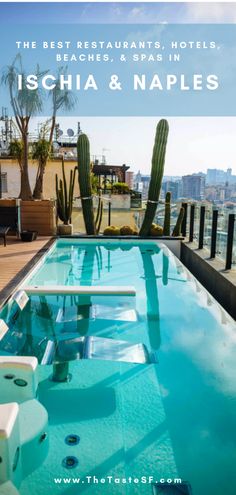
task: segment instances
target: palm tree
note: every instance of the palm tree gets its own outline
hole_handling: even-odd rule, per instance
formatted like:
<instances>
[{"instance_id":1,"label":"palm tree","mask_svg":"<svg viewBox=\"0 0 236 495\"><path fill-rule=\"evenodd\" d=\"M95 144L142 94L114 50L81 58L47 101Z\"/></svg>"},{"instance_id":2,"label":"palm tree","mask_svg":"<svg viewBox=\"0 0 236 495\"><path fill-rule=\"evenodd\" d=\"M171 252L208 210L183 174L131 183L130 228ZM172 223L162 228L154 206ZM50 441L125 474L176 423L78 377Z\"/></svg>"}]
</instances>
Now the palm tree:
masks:
<instances>
[{"instance_id":1,"label":"palm tree","mask_svg":"<svg viewBox=\"0 0 236 495\"><path fill-rule=\"evenodd\" d=\"M38 164L36 179L33 195L34 199L43 199L42 191L43 187L43 177L46 165L47 162L51 155L51 143L48 141L47 136L49 131L48 120L42 127L40 131L38 140L32 144L31 152L31 156L33 160L37 160Z\"/></svg>"},{"instance_id":2,"label":"palm tree","mask_svg":"<svg viewBox=\"0 0 236 495\"><path fill-rule=\"evenodd\" d=\"M45 137L45 132L43 139L39 140L38 144L35 148L35 152L34 156L38 159L38 167L35 186L33 196L36 199L43 199L43 180L47 162L50 156L52 149L53 138L56 124L56 117L59 110L63 110L70 111L74 106L77 100L74 94L70 90L66 89L60 90L60 77L62 74L65 75L67 71L67 67L60 67L58 71L54 89L50 93L52 100L52 116L50 120L50 128L48 129L49 137L47 141Z\"/></svg>"},{"instance_id":3,"label":"palm tree","mask_svg":"<svg viewBox=\"0 0 236 495\"><path fill-rule=\"evenodd\" d=\"M23 148L21 166L20 165L21 180L21 184L19 197L24 200L28 200L32 199L32 193L29 179L28 160L28 145L29 125L31 117L41 112L43 107L43 102L42 95L39 89L35 90L30 90L25 86L26 74L23 68L22 63L21 56L17 54L12 64L6 67L1 78L1 83L8 87L10 96L10 101L13 111L17 128L20 134ZM37 64L35 74L38 80L44 76L47 72L47 71L42 72ZM23 85L21 90L18 89L18 75L22 76Z\"/></svg>"}]
</instances>

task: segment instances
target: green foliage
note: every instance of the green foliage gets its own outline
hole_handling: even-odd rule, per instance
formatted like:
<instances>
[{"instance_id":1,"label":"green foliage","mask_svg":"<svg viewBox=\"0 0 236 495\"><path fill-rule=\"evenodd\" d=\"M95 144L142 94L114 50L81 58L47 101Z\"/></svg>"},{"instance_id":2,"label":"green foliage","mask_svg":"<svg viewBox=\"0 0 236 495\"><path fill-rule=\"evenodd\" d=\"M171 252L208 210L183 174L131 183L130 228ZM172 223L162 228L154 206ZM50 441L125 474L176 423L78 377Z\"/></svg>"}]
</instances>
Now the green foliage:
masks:
<instances>
[{"instance_id":1,"label":"green foliage","mask_svg":"<svg viewBox=\"0 0 236 495\"><path fill-rule=\"evenodd\" d=\"M164 169L166 149L169 129L169 126L167 120L163 119L159 121L156 129L156 133L153 151L152 160L151 178L149 188L147 205L143 223L140 230L140 236L146 236L150 231L151 226L155 215L160 193Z\"/></svg>"},{"instance_id":2,"label":"green foliage","mask_svg":"<svg viewBox=\"0 0 236 495\"><path fill-rule=\"evenodd\" d=\"M60 84L60 76L63 75L63 76L67 75L68 70L68 66L62 66L58 68L55 83L54 81L55 86L51 92L52 102L53 109L52 110L53 117L59 110L63 110L68 112L72 110L76 104L78 100L74 93L67 88L61 89Z\"/></svg>"},{"instance_id":3,"label":"green foliage","mask_svg":"<svg viewBox=\"0 0 236 495\"><path fill-rule=\"evenodd\" d=\"M127 225L123 226L120 229L120 234L123 235L134 235L134 230L131 226Z\"/></svg>"},{"instance_id":4,"label":"green foliage","mask_svg":"<svg viewBox=\"0 0 236 495\"><path fill-rule=\"evenodd\" d=\"M66 180L64 160L63 158L62 163L62 179L59 180L57 173L56 176L56 188L57 204L57 208L58 216L63 223L67 225L71 222L73 203L74 191L75 177L77 168L75 166L75 169L70 171L70 175L69 188Z\"/></svg>"},{"instance_id":5,"label":"green foliage","mask_svg":"<svg viewBox=\"0 0 236 495\"><path fill-rule=\"evenodd\" d=\"M164 220L163 235L166 236L170 236L170 227L171 209L171 193L169 192L166 193L165 202L165 213Z\"/></svg>"},{"instance_id":6,"label":"green foliage","mask_svg":"<svg viewBox=\"0 0 236 495\"><path fill-rule=\"evenodd\" d=\"M44 138L42 138L32 144L32 159L34 160L38 160L40 164L41 163L45 164L50 157L51 153L51 143L47 140Z\"/></svg>"},{"instance_id":7,"label":"green foliage","mask_svg":"<svg viewBox=\"0 0 236 495\"><path fill-rule=\"evenodd\" d=\"M27 74L23 67L21 55L19 53L10 65L4 69L1 79L2 84L8 87L14 114L16 118L16 123L19 128L19 130L24 132L27 127L28 130L28 122L31 116L41 112L43 108L43 101L41 92L38 90L32 91L25 86ZM45 75L46 75L48 71L41 71L38 64L33 72L39 80ZM20 73L22 77L22 89L18 89L18 76Z\"/></svg>"},{"instance_id":8,"label":"green foliage","mask_svg":"<svg viewBox=\"0 0 236 495\"><path fill-rule=\"evenodd\" d=\"M103 233L106 236L116 236L120 235L120 229L118 227L114 226L109 226L107 227L106 227Z\"/></svg>"},{"instance_id":9,"label":"green foliage","mask_svg":"<svg viewBox=\"0 0 236 495\"><path fill-rule=\"evenodd\" d=\"M111 187L112 193L123 194L129 194L130 192L130 191L129 187L127 183L119 182L115 182L117 183L113 183Z\"/></svg>"},{"instance_id":10,"label":"green foliage","mask_svg":"<svg viewBox=\"0 0 236 495\"><path fill-rule=\"evenodd\" d=\"M23 140L19 140L15 139L10 143L10 148L9 152L10 156L17 159L20 164L23 159L24 151L24 145L22 141Z\"/></svg>"},{"instance_id":11,"label":"green foliage","mask_svg":"<svg viewBox=\"0 0 236 495\"><path fill-rule=\"evenodd\" d=\"M92 193L95 194L97 194L99 189L99 180L97 176L96 176L92 171L90 175L91 183Z\"/></svg>"},{"instance_id":12,"label":"green foliage","mask_svg":"<svg viewBox=\"0 0 236 495\"><path fill-rule=\"evenodd\" d=\"M159 237L163 235L163 227L157 224L153 223L151 226L150 233L151 236L155 237Z\"/></svg>"},{"instance_id":13,"label":"green foliage","mask_svg":"<svg viewBox=\"0 0 236 495\"><path fill-rule=\"evenodd\" d=\"M185 209L182 207L181 206L179 213L176 223L176 224L173 231L172 236L176 237L181 236L182 231L181 233L182 224L185 212Z\"/></svg>"}]
</instances>

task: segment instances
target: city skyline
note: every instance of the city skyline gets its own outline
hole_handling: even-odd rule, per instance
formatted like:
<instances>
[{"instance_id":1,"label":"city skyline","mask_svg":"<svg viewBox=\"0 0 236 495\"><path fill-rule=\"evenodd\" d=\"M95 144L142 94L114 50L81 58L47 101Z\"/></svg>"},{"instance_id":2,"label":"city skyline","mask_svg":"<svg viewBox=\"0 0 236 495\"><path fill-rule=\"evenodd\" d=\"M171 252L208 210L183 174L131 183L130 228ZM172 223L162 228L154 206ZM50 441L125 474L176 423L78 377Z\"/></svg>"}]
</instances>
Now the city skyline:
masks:
<instances>
[{"instance_id":1,"label":"city skyline","mask_svg":"<svg viewBox=\"0 0 236 495\"><path fill-rule=\"evenodd\" d=\"M184 175L201 172L206 173L208 168L216 168L226 170L232 167L232 173L236 174L235 140L236 132L236 118L232 117L177 117L168 119L170 128L167 150L165 169L165 175L173 176L178 175ZM156 125L160 117L59 117L58 121L64 133L69 127L76 131L78 120L81 124L81 128L90 138L92 155L100 156L105 154L108 163L119 165L125 163L135 172L141 171L147 174L151 172L151 158ZM37 124L47 117L43 118L35 118L31 130L36 130Z\"/></svg>"}]
</instances>

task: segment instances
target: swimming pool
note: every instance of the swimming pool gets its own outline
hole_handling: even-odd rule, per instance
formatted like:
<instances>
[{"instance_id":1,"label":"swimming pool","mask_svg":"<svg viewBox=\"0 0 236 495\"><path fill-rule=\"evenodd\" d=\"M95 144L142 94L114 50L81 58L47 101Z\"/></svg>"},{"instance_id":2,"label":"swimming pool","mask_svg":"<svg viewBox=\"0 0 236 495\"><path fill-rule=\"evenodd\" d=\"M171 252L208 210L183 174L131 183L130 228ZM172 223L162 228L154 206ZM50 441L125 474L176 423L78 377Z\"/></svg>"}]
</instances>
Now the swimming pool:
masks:
<instances>
[{"instance_id":1,"label":"swimming pool","mask_svg":"<svg viewBox=\"0 0 236 495\"><path fill-rule=\"evenodd\" d=\"M52 366L40 366L39 400L48 410L50 421L49 434L50 446L47 458L39 468L24 479L20 487L20 495L42 495L46 493L75 495L80 493L124 495L162 493L176 493L159 489L155 493L150 483L108 483L103 484L63 482L55 483L55 479L92 476L99 478L111 476L121 479L151 477L155 480L180 478L191 485L193 495L236 495L236 388L235 375L236 367L235 352L236 344L235 323L164 245L155 242L105 241L58 240L46 257L24 283L23 287L46 286L134 286L136 291L136 297L62 294L32 294L23 311L12 299L1 311L0 317L8 323L9 330L0 343L0 354L36 356L42 362L48 341L62 341L83 336L89 336L145 344L149 354L155 355L157 363L135 364L111 360L72 360L69 364L71 381L56 383L49 379L52 374ZM78 466L68 470L63 461L68 456L78 460ZM78 443L69 445L64 441L70 435L79 437Z\"/></svg>"}]
</instances>

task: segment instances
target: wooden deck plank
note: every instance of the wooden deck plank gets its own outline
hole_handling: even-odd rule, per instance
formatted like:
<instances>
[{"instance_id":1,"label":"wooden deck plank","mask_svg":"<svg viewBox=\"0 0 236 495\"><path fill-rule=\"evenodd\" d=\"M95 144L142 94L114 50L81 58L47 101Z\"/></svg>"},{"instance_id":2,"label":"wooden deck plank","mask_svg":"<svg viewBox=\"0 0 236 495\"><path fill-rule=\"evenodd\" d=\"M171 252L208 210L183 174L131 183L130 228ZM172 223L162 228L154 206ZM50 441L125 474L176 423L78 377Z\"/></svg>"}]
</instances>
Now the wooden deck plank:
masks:
<instances>
[{"instance_id":1,"label":"wooden deck plank","mask_svg":"<svg viewBox=\"0 0 236 495\"><path fill-rule=\"evenodd\" d=\"M12 279L18 275L19 273L25 266L38 252L41 249L46 245L50 238L51 237L39 237L35 241L31 242L23 242L15 237L8 237L7 244L5 248L0 241L0 291L4 289L6 285L10 283Z\"/></svg>"}]
</instances>

